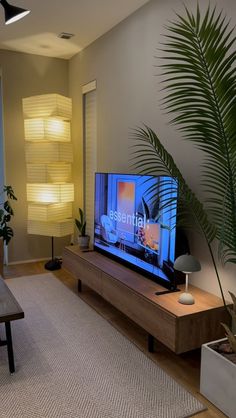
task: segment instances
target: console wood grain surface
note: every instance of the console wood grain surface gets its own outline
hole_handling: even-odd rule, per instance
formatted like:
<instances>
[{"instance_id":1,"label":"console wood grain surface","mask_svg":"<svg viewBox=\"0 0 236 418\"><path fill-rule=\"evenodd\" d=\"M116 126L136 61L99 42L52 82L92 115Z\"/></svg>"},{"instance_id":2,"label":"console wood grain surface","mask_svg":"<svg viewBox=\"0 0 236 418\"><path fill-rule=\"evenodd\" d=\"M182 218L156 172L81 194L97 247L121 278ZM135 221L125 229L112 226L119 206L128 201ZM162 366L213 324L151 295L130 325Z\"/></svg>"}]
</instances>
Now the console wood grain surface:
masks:
<instances>
[{"instance_id":1,"label":"console wood grain surface","mask_svg":"<svg viewBox=\"0 0 236 418\"><path fill-rule=\"evenodd\" d=\"M165 290L164 288L130 269L94 251L80 251L78 246L70 246L65 248L63 255L63 267L67 270L77 279L85 283L109 302L176 353L182 353L200 347L203 343L220 338L224 335L220 322L228 322L228 317L220 298L193 286L189 286L189 291L194 295L195 305L183 305L178 302L179 292L160 295L155 295L157 291ZM178 286L183 291L184 285Z\"/></svg>"},{"instance_id":2,"label":"console wood grain surface","mask_svg":"<svg viewBox=\"0 0 236 418\"><path fill-rule=\"evenodd\" d=\"M24 313L22 309L19 304L2 278L0 276L0 323L19 319L24 318Z\"/></svg>"}]
</instances>

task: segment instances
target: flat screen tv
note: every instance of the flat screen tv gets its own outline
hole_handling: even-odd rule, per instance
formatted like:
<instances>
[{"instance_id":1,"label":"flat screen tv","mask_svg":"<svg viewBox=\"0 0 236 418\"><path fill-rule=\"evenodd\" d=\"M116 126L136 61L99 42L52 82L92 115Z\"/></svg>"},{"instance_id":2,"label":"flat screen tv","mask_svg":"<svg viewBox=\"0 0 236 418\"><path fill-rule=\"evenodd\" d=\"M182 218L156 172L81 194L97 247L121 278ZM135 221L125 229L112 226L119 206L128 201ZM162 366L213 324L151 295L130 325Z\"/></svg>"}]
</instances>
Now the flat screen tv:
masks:
<instances>
[{"instance_id":1,"label":"flat screen tv","mask_svg":"<svg viewBox=\"0 0 236 418\"><path fill-rule=\"evenodd\" d=\"M94 232L94 249L140 272L168 289L175 289L176 285L173 268L176 253L175 249L176 243L176 221L177 211L176 207L177 183L173 178L161 176L146 176L126 174L95 173L95 209ZM165 208L166 198L175 201L171 207Z\"/></svg>"}]
</instances>

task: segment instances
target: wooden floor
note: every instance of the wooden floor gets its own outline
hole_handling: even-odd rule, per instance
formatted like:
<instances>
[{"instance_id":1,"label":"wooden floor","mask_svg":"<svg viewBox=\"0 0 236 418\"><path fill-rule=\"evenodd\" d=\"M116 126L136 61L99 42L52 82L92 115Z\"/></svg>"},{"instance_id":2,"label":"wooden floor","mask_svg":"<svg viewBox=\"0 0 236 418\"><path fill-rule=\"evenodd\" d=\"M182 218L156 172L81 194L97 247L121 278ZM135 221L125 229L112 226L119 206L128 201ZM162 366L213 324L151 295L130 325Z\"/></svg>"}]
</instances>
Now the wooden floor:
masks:
<instances>
[{"instance_id":1,"label":"wooden floor","mask_svg":"<svg viewBox=\"0 0 236 418\"><path fill-rule=\"evenodd\" d=\"M208 410L199 414L194 417L203 418L227 417L206 400L199 392L200 364L200 350L194 351L180 355L176 355L156 340L155 345L155 353L152 354L147 351L147 333L144 331L98 295L87 287L83 286L82 293L77 295L91 306L100 314L117 328L122 333L128 337L132 341L155 362L178 382L181 384L202 402L205 404ZM44 269L44 262L21 264L4 267L4 278L12 278L49 272ZM73 277L63 269L52 272L54 275L74 292L77 294L77 282Z\"/></svg>"}]
</instances>

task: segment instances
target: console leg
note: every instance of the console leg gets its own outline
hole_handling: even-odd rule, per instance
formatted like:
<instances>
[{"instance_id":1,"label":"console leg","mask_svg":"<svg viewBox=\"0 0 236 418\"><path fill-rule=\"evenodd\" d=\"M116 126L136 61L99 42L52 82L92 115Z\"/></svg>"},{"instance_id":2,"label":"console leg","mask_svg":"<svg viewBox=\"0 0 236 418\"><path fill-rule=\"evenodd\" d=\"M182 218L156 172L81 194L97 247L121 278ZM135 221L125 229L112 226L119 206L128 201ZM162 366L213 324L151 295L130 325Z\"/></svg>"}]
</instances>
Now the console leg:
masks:
<instances>
[{"instance_id":1,"label":"console leg","mask_svg":"<svg viewBox=\"0 0 236 418\"><path fill-rule=\"evenodd\" d=\"M13 351L12 340L11 331L11 327L10 322L5 322L6 337L7 345L8 358L9 366L9 370L12 375L15 371L14 356Z\"/></svg>"},{"instance_id":2,"label":"console leg","mask_svg":"<svg viewBox=\"0 0 236 418\"><path fill-rule=\"evenodd\" d=\"M148 334L148 351L151 353L155 352L154 351L154 337L150 334Z\"/></svg>"},{"instance_id":3,"label":"console leg","mask_svg":"<svg viewBox=\"0 0 236 418\"><path fill-rule=\"evenodd\" d=\"M80 279L78 279L78 292L81 293L82 291L82 283Z\"/></svg>"}]
</instances>

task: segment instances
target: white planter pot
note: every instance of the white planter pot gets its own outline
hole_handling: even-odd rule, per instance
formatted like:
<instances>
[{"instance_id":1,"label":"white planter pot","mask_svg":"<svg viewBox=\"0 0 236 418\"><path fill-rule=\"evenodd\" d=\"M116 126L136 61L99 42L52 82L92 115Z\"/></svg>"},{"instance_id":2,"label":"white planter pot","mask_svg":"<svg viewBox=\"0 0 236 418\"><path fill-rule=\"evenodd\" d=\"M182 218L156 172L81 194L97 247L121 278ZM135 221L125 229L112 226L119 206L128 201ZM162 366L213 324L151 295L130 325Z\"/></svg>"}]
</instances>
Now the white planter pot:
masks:
<instances>
[{"instance_id":1,"label":"white planter pot","mask_svg":"<svg viewBox=\"0 0 236 418\"><path fill-rule=\"evenodd\" d=\"M79 246L81 249L85 249L89 248L89 246L90 236L86 235L87 236L78 236L78 242Z\"/></svg>"},{"instance_id":2,"label":"white planter pot","mask_svg":"<svg viewBox=\"0 0 236 418\"><path fill-rule=\"evenodd\" d=\"M220 340L202 345L201 366L200 391L205 397L223 412L231 418L236 418L236 365L220 354L209 347L209 345L213 344L219 341L225 341L223 340Z\"/></svg>"}]
</instances>

